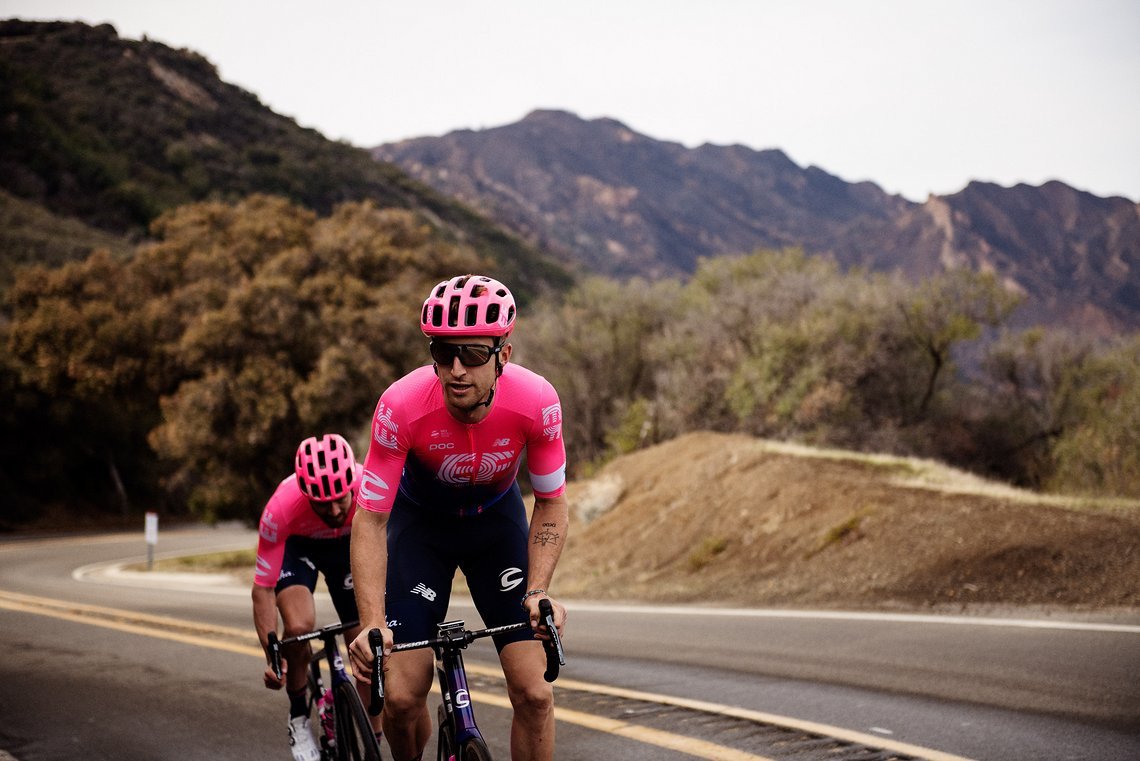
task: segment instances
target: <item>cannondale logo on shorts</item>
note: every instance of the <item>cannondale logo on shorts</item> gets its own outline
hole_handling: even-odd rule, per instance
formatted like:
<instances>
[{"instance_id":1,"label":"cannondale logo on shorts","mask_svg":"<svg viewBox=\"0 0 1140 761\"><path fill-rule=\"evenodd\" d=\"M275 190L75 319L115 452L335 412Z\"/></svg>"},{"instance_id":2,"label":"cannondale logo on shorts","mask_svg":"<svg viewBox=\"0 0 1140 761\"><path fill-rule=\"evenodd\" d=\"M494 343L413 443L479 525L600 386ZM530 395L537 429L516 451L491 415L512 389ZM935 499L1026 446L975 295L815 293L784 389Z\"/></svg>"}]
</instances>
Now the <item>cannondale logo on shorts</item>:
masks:
<instances>
[{"instance_id":1,"label":"cannondale logo on shorts","mask_svg":"<svg viewBox=\"0 0 1140 761\"><path fill-rule=\"evenodd\" d=\"M343 589L348 590L352 590L354 589L352 573L350 572L346 574L343 580Z\"/></svg>"},{"instance_id":2,"label":"cannondale logo on shorts","mask_svg":"<svg viewBox=\"0 0 1140 761\"><path fill-rule=\"evenodd\" d=\"M516 567L510 567L501 572L500 577L500 590L505 592L517 588L523 581L523 573L521 569Z\"/></svg>"}]
</instances>

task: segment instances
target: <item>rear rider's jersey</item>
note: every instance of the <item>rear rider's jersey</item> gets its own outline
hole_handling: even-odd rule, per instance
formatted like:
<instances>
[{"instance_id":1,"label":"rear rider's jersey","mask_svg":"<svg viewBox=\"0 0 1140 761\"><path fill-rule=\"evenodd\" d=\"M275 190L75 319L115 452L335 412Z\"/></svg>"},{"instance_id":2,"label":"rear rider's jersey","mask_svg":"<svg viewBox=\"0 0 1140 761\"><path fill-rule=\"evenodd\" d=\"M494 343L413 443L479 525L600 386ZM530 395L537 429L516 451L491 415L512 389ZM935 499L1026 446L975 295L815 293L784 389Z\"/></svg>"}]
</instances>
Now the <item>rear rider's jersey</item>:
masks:
<instances>
[{"instance_id":1,"label":"rear rider's jersey","mask_svg":"<svg viewBox=\"0 0 1140 761\"><path fill-rule=\"evenodd\" d=\"M355 499L350 505L344 525L339 528L332 528L323 521L310 506L308 498L301 492L296 476L291 474L279 484L263 510L260 521L254 581L258 586L273 587L277 584L284 557L286 540L294 535L316 539L336 539L350 534L352 520L356 511ZM359 484L361 467L358 463L354 484Z\"/></svg>"},{"instance_id":2,"label":"rear rider's jersey","mask_svg":"<svg viewBox=\"0 0 1140 761\"><path fill-rule=\"evenodd\" d=\"M474 515L490 507L514 485L525 450L531 484L537 498L555 498L565 492L566 459L562 433L560 400L551 384L540 376L520 366L507 363L497 382L489 414L477 424L466 424L455 419L446 409L442 385L431 365L418 368L393 384L379 399L372 425L372 439L364 465L363 482L357 494L357 507L375 512L389 512L397 495L416 506L461 515Z\"/></svg>"}]
</instances>

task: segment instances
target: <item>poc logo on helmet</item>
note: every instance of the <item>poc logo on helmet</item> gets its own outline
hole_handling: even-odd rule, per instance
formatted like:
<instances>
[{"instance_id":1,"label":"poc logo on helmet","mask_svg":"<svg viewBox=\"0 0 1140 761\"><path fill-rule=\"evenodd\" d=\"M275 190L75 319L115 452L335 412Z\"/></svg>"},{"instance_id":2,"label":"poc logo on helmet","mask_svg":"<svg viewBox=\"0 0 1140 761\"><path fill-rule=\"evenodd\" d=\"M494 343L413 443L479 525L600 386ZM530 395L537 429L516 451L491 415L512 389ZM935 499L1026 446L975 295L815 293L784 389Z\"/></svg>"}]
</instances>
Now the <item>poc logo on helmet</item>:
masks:
<instances>
[{"instance_id":1,"label":"poc logo on helmet","mask_svg":"<svg viewBox=\"0 0 1140 761\"><path fill-rule=\"evenodd\" d=\"M509 591L521 585L523 581L523 573L521 569L516 567L512 567L501 572L500 579L501 591Z\"/></svg>"}]
</instances>

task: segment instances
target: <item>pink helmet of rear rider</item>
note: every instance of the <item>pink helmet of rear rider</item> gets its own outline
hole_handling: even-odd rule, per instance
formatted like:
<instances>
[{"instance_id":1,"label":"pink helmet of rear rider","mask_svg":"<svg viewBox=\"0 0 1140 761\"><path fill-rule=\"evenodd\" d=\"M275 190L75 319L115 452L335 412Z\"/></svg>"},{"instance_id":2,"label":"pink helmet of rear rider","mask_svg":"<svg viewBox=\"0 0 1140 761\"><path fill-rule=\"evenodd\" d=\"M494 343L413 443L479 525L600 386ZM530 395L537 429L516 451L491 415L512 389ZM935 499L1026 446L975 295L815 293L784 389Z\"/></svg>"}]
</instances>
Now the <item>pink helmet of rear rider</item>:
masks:
<instances>
[{"instance_id":1,"label":"pink helmet of rear rider","mask_svg":"<svg viewBox=\"0 0 1140 761\"><path fill-rule=\"evenodd\" d=\"M305 439L298 448L295 460L295 469L298 486L305 496L315 501L330 501L342 498L351 491L356 474L356 461L350 446L344 438L336 434L327 434L319 438L313 437Z\"/></svg>"},{"instance_id":2,"label":"pink helmet of rear rider","mask_svg":"<svg viewBox=\"0 0 1140 761\"><path fill-rule=\"evenodd\" d=\"M433 288L423 305L421 316L421 329L427 337L451 337L482 336L503 337L510 333L514 324L516 313L515 301L508 288L500 282L489 277L477 275L462 275L440 283Z\"/></svg>"}]
</instances>

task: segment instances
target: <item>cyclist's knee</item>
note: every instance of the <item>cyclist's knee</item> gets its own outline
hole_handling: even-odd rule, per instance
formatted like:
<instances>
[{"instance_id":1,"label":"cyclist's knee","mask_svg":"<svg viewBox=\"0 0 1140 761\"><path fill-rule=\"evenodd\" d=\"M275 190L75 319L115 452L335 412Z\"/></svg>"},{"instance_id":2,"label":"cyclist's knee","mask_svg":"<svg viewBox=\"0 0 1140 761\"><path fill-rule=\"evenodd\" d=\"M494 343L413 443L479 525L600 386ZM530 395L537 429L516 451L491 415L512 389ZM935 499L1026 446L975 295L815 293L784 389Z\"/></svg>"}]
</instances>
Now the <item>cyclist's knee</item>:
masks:
<instances>
[{"instance_id":1,"label":"cyclist's knee","mask_svg":"<svg viewBox=\"0 0 1140 761\"><path fill-rule=\"evenodd\" d=\"M293 617L283 620L284 637L292 637L307 633L315 629L315 618L300 617Z\"/></svg>"},{"instance_id":2,"label":"cyclist's knee","mask_svg":"<svg viewBox=\"0 0 1140 761\"><path fill-rule=\"evenodd\" d=\"M544 716L553 709L553 690L551 685L540 679L536 682L530 682L520 685L513 685L508 687L508 695L515 712L537 716Z\"/></svg>"},{"instance_id":3,"label":"cyclist's knee","mask_svg":"<svg viewBox=\"0 0 1140 761\"><path fill-rule=\"evenodd\" d=\"M417 718L420 713L426 709L426 697L414 693L395 690L387 690L384 699L384 712L390 718L398 722L410 721Z\"/></svg>"}]
</instances>

